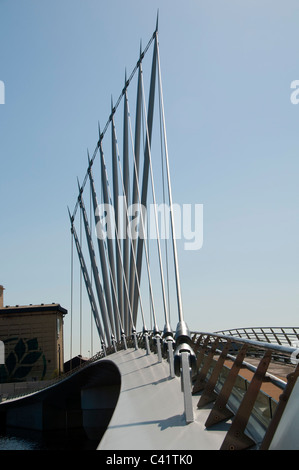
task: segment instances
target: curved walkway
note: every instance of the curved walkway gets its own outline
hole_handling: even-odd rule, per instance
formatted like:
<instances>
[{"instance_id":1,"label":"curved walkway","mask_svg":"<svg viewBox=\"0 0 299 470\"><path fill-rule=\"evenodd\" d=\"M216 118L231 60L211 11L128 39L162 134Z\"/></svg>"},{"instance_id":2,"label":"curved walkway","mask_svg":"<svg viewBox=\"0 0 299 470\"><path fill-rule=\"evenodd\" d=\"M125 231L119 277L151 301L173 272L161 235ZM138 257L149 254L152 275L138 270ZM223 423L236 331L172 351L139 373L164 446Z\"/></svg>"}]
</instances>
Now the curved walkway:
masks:
<instances>
[{"instance_id":1,"label":"curved walkway","mask_svg":"<svg viewBox=\"0 0 299 470\"><path fill-rule=\"evenodd\" d=\"M228 428L229 423L223 423L212 430L207 430L204 425L210 411L209 407L197 411L198 396L194 396L194 405L195 421L189 424L185 424L184 413L184 404L180 381L177 377L169 378L169 367L167 361L159 363L155 354L148 355L142 350L125 350L109 356L109 360L114 362L119 369L121 376L121 388L118 402L110 423L99 445L97 450L117 450L140 449L144 450L161 449L170 449L174 450L185 449L218 450L221 446Z\"/></svg>"}]
</instances>

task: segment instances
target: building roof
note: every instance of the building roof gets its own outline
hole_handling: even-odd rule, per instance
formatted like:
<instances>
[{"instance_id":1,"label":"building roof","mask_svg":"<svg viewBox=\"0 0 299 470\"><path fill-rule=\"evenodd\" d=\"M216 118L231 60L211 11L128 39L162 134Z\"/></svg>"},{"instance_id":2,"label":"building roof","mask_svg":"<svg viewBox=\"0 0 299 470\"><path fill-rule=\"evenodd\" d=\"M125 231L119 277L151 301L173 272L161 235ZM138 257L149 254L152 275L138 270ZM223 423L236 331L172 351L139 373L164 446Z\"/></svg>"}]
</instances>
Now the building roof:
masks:
<instances>
[{"instance_id":1,"label":"building roof","mask_svg":"<svg viewBox=\"0 0 299 470\"><path fill-rule=\"evenodd\" d=\"M18 314L27 313L31 314L38 313L55 312L59 312L64 315L67 314L67 310L63 308L60 304L56 303L51 303L53 304L47 304L31 305L33 304L22 306L18 305L12 306L6 306L2 308L0 308L0 315L9 313L10 314Z\"/></svg>"}]
</instances>

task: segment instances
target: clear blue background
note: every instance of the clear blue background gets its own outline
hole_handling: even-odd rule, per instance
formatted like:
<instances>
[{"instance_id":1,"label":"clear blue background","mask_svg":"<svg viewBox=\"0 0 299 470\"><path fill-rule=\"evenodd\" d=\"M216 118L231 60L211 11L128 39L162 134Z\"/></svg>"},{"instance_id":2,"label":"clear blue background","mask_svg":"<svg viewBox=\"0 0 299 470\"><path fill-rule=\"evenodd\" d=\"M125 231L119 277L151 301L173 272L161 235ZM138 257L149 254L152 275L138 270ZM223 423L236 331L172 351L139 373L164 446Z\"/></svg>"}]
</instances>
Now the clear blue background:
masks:
<instances>
[{"instance_id":1,"label":"clear blue background","mask_svg":"<svg viewBox=\"0 0 299 470\"><path fill-rule=\"evenodd\" d=\"M1 203L0 246L0 282L5 288L5 305L57 302L70 310L70 234L67 206L73 207L77 196L77 175L82 181L87 165L86 149L93 151L98 138L98 120L103 126L109 116L111 95L117 99L123 85L125 67L129 73L138 59L140 39L145 46L155 28L156 15L159 8L159 37L165 109L174 201L180 203L202 203L204 207L204 243L200 252L185 251L179 242L179 254L184 310L190 329L202 331L251 326L298 326L299 219L298 215L299 135L299 107L290 103L291 82L299 78L299 6L297 1L252 0L248 1L144 0L0 0L0 78L5 84L5 105L0 105L0 199ZM89 326L86 319L83 354L90 355ZM68 353L70 316L65 321L66 357ZM78 330L78 300L74 307L74 330Z\"/></svg>"}]
</instances>

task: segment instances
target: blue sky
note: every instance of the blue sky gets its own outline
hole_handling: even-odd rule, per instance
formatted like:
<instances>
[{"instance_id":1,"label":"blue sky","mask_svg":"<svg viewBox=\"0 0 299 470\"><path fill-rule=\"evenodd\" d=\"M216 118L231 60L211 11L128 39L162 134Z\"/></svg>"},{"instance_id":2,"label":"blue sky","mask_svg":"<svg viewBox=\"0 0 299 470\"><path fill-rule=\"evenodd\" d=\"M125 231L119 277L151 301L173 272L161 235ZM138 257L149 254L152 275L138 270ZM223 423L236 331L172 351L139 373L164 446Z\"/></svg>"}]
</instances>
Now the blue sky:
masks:
<instances>
[{"instance_id":1,"label":"blue sky","mask_svg":"<svg viewBox=\"0 0 299 470\"><path fill-rule=\"evenodd\" d=\"M298 38L299 7L297 1L200 1L88 0L0 0L0 79L5 83L5 104L0 106L0 179L1 215L0 246L0 282L5 288L5 305L57 302L70 309L70 234L67 206L73 207L77 196L77 175L82 181L87 167L87 148L92 152L97 141L98 121L104 126L110 112L111 94L116 101L123 86L125 69L130 73L138 58L141 39L144 48L155 28L156 15L159 8L159 37L166 122L174 201L180 203L201 203L204 207L204 245L198 252L184 251L182 244L178 243L184 311L190 329L204 331L247 326L297 326L298 312L299 219L298 215L299 131L299 107L290 103L291 81L299 79ZM90 352L88 320L85 320L84 353ZM78 304L76 299L74 322L78 322ZM66 349L68 342L69 318L66 322Z\"/></svg>"}]
</instances>

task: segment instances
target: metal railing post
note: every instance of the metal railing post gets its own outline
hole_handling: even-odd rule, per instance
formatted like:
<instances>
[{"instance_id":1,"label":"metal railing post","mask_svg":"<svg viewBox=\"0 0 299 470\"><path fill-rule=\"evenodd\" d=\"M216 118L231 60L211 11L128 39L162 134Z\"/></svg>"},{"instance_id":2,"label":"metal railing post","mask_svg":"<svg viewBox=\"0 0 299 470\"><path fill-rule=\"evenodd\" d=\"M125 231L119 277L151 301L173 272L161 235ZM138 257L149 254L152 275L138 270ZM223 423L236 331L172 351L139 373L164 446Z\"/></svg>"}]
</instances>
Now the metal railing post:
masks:
<instances>
[{"instance_id":1,"label":"metal railing post","mask_svg":"<svg viewBox=\"0 0 299 470\"><path fill-rule=\"evenodd\" d=\"M299 376L299 363L294 372L287 376L287 384L285 389L280 397L279 402L273 417L267 430L260 447L259 450L268 450L270 446L276 430L279 424L281 418L285 409L289 398L296 382Z\"/></svg>"},{"instance_id":2,"label":"metal railing post","mask_svg":"<svg viewBox=\"0 0 299 470\"><path fill-rule=\"evenodd\" d=\"M134 328L132 328L132 338L134 343L135 349L136 350L138 350L138 344L137 340L136 329Z\"/></svg>"},{"instance_id":3,"label":"metal railing post","mask_svg":"<svg viewBox=\"0 0 299 470\"><path fill-rule=\"evenodd\" d=\"M145 348L148 356L149 354L150 356L150 349L149 342L148 329L147 331L144 327L143 332L143 336L145 343Z\"/></svg>"},{"instance_id":4,"label":"metal railing post","mask_svg":"<svg viewBox=\"0 0 299 470\"><path fill-rule=\"evenodd\" d=\"M117 352L116 341L114 336L112 333L111 337L112 345L115 353Z\"/></svg>"},{"instance_id":5,"label":"metal railing post","mask_svg":"<svg viewBox=\"0 0 299 470\"><path fill-rule=\"evenodd\" d=\"M156 346L157 350L158 360L160 362L162 362L161 342L161 338L162 339L159 331L155 328L153 332L153 336Z\"/></svg>"},{"instance_id":6,"label":"metal railing post","mask_svg":"<svg viewBox=\"0 0 299 470\"><path fill-rule=\"evenodd\" d=\"M169 325L165 325L163 335L163 339L164 349L167 354L168 358L170 374L170 377L173 378L175 377L174 366L174 349L175 341L173 337L173 333Z\"/></svg>"},{"instance_id":7,"label":"metal railing post","mask_svg":"<svg viewBox=\"0 0 299 470\"><path fill-rule=\"evenodd\" d=\"M196 357L191 346L192 342L190 336L189 330L185 322L183 321L178 323L176 334L176 350L174 356L174 366L175 374L181 378L182 389L184 396L184 405L186 424L190 423L194 421L193 403L192 399L191 380L191 375L196 374Z\"/></svg>"},{"instance_id":8,"label":"metal railing post","mask_svg":"<svg viewBox=\"0 0 299 470\"><path fill-rule=\"evenodd\" d=\"M217 396L216 392L214 390L218 379L220 375L225 361L229 352L231 344L231 341L227 341L227 342L222 351L219 357L208 382L204 389L204 390L197 405L198 408L204 407L207 404L216 400Z\"/></svg>"},{"instance_id":9,"label":"metal railing post","mask_svg":"<svg viewBox=\"0 0 299 470\"><path fill-rule=\"evenodd\" d=\"M127 344L125 332L122 330L121 335L122 340L124 345L124 349L127 350Z\"/></svg>"},{"instance_id":10,"label":"metal railing post","mask_svg":"<svg viewBox=\"0 0 299 470\"><path fill-rule=\"evenodd\" d=\"M245 434L245 430L255 402L271 360L271 351L267 350L264 356L261 360L257 369L250 383L229 430L225 438L221 447L221 450L243 450L256 444L256 442L254 441Z\"/></svg>"},{"instance_id":11,"label":"metal railing post","mask_svg":"<svg viewBox=\"0 0 299 470\"><path fill-rule=\"evenodd\" d=\"M213 425L229 418L233 416L233 413L227 408L227 404L243 361L246 355L247 349L247 345L243 345L238 354L236 359L233 364L230 370L226 380L207 419L205 425L207 428Z\"/></svg>"},{"instance_id":12,"label":"metal railing post","mask_svg":"<svg viewBox=\"0 0 299 470\"><path fill-rule=\"evenodd\" d=\"M195 383L193 387L193 394L197 393L205 388L205 383L206 377L215 353L219 342L219 338L216 338L206 358L205 359L202 369L197 374L196 382Z\"/></svg>"}]
</instances>

